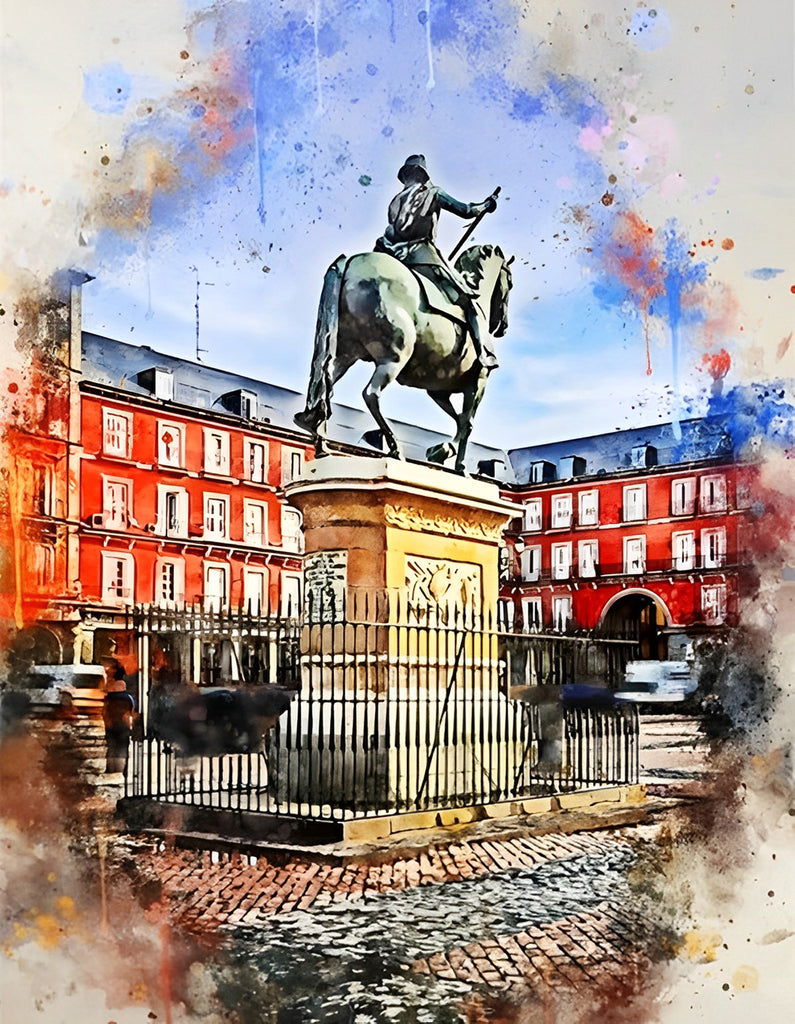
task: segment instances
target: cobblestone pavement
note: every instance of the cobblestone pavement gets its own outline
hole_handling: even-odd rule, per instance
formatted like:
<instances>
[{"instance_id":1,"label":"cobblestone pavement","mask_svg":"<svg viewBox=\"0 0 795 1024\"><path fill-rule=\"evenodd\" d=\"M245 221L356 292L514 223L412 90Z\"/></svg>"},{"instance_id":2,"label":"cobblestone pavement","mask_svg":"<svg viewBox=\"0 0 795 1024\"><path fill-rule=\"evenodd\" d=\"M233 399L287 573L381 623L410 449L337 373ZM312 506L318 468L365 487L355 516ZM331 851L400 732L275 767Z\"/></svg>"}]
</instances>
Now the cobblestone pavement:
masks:
<instances>
[{"instance_id":1,"label":"cobblestone pavement","mask_svg":"<svg viewBox=\"0 0 795 1024\"><path fill-rule=\"evenodd\" d=\"M376 1021L449 1022L465 1019L466 1007L497 993L515 1001L533 991L590 988L605 978L639 978L662 948L663 932L644 912L626 877L637 861L640 833L648 843L652 828L604 832L453 841L384 863L323 864L297 857L280 866L266 858L222 857L205 852L181 850L147 854L139 847L135 853L137 869L162 883L175 920L195 931L220 929L228 938L231 955L252 985L266 984L269 1003L279 1011L260 1020L369 1024Z\"/></svg>"}]
</instances>

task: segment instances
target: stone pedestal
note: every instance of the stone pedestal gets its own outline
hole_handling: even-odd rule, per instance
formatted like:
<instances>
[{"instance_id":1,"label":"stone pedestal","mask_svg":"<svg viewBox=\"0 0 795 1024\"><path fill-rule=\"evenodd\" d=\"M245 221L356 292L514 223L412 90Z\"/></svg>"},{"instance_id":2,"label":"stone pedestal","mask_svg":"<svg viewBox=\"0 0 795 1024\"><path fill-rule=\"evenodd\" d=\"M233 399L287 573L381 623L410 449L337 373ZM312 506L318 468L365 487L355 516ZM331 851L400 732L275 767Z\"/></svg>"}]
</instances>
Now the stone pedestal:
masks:
<instances>
[{"instance_id":1,"label":"stone pedestal","mask_svg":"<svg viewBox=\"0 0 795 1024\"><path fill-rule=\"evenodd\" d=\"M505 522L516 513L516 506L502 501L496 485L455 475L439 468L383 458L330 456L307 463L303 476L287 487L287 499L302 512L305 547L305 609L309 602L327 618L331 609L339 620L364 593L385 592L402 595L402 608L416 621L452 622L456 615L490 622L496 611L498 591L498 548Z\"/></svg>"},{"instance_id":2,"label":"stone pedestal","mask_svg":"<svg viewBox=\"0 0 795 1024\"><path fill-rule=\"evenodd\" d=\"M383 809L409 810L482 795L500 769L503 787L512 779L523 750L505 694L500 687L500 645L494 629L498 596L499 545L505 523L517 508L501 500L496 485L464 478L437 468L381 458L329 456L307 464L303 476L287 487L287 499L302 512L305 547L304 624L301 641L302 688L289 720L280 725L277 791L291 804L344 808L354 813Z\"/></svg>"}]
</instances>

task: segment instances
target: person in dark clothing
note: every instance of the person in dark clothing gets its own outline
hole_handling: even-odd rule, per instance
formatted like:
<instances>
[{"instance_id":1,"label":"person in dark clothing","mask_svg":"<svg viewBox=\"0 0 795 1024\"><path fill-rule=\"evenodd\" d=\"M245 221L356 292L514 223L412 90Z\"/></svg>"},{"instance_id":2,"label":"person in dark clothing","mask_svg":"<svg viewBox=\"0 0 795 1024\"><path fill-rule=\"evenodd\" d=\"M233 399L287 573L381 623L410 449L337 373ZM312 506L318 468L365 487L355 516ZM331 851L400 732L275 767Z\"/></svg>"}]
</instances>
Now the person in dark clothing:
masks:
<instances>
[{"instance_id":1,"label":"person in dark clothing","mask_svg":"<svg viewBox=\"0 0 795 1024\"><path fill-rule=\"evenodd\" d=\"M105 695L103 703L103 722L105 730L106 750L106 773L123 773L126 769L129 744L136 716L135 700L126 688L124 668L119 662L114 660L105 667Z\"/></svg>"}]
</instances>

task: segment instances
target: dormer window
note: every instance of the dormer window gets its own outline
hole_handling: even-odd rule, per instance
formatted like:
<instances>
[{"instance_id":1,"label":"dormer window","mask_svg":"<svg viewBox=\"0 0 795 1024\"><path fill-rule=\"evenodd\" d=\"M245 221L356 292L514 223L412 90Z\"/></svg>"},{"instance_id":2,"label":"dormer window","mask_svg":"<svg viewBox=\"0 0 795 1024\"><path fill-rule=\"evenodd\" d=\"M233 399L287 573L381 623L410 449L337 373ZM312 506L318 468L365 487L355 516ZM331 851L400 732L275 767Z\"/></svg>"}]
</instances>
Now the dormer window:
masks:
<instances>
[{"instance_id":1,"label":"dormer window","mask_svg":"<svg viewBox=\"0 0 795 1024\"><path fill-rule=\"evenodd\" d=\"M136 379L138 384L151 392L155 398L164 401L172 401L174 396L174 386L173 375L171 371L160 367L154 367L138 373Z\"/></svg>"},{"instance_id":2,"label":"dormer window","mask_svg":"<svg viewBox=\"0 0 795 1024\"><path fill-rule=\"evenodd\" d=\"M237 389L222 396L221 403L224 409L243 418L249 419L253 419L257 418L258 406L258 401L256 393L252 391L244 389Z\"/></svg>"},{"instance_id":3,"label":"dormer window","mask_svg":"<svg viewBox=\"0 0 795 1024\"><path fill-rule=\"evenodd\" d=\"M554 481L556 474L556 468L554 463L542 460L531 463L530 482L535 483L540 483Z\"/></svg>"},{"instance_id":4,"label":"dormer window","mask_svg":"<svg viewBox=\"0 0 795 1024\"><path fill-rule=\"evenodd\" d=\"M642 468L649 468L657 465L657 450L654 446L647 444L641 444L633 447L631 451L631 463L633 467Z\"/></svg>"}]
</instances>

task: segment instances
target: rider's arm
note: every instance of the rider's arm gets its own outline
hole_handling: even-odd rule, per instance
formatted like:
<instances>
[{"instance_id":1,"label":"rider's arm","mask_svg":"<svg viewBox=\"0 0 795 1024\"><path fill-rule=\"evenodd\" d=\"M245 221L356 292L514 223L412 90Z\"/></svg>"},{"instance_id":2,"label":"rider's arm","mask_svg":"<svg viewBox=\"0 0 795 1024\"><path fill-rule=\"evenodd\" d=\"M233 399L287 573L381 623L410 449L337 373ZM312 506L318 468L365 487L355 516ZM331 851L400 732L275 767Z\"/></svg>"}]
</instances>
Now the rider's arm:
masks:
<instances>
[{"instance_id":1,"label":"rider's arm","mask_svg":"<svg viewBox=\"0 0 795 1024\"><path fill-rule=\"evenodd\" d=\"M496 200L492 197L490 197L482 203L463 203L447 194L442 189L437 189L437 197L441 208L464 218L470 219L484 212L492 212L496 207Z\"/></svg>"}]
</instances>

